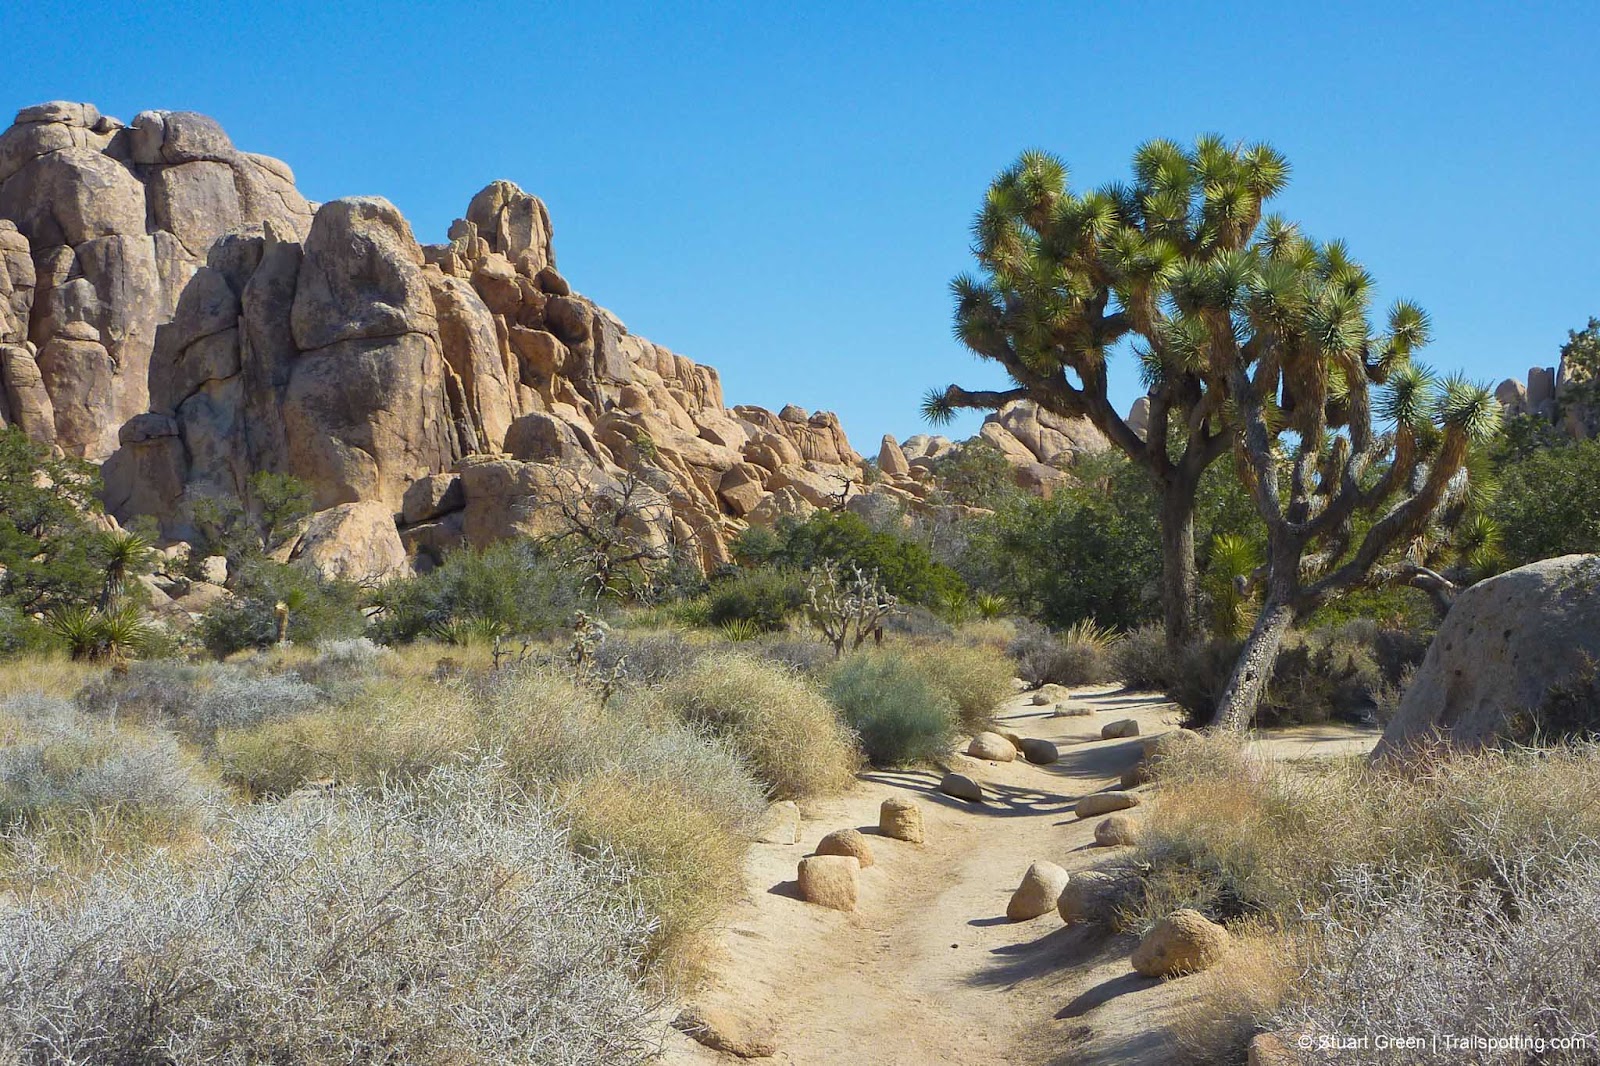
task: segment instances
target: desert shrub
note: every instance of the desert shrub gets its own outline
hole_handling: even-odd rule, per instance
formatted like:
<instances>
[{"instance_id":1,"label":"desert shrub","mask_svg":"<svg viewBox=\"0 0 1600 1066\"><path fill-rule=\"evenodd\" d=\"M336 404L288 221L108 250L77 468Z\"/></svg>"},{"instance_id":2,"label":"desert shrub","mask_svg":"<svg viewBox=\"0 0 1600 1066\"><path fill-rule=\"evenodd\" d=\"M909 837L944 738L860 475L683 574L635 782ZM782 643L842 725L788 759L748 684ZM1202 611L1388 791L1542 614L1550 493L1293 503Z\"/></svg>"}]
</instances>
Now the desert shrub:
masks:
<instances>
[{"instance_id":1,"label":"desert shrub","mask_svg":"<svg viewBox=\"0 0 1600 1066\"><path fill-rule=\"evenodd\" d=\"M811 683L789 670L746 654L726 653L706 656L681 676L666 683L659 694L662 704L683 720L722 735L745 758L773 798L784 799L830 793L850 786L859 758L854 742L835 710Z\"/></svg>"},{"instance_id":2,"label":"desert shrub","mask_svg":"<svg viewBox=\"0 0 1600 1066\"><path fill-rule=\"evenodd\" d=\"M200 690L226 668L216 664L193 664L170 660L131 662L121 669L99 671L77 694L78 703L89 714L119 722L164 725L190 716Z\"/></svg>"},{"instance_id":3,"label":"desert shrub","mask_svg":"<svg viewBox=\"0 0 1600 1066\"><path fill-rule=\"evenodd\" d=\"M707 621L715 627L737 622L748 622L763 632L783 630L789 617L804 605L805 597L804 583L798 575L791 571L771 567L741 572L714 585L709 595Z\"/></svg>"},{"instance_id":4,"label":"desert shrub","mask_svg":"<svg viewBox=\"0 0 1600 1066\"><path fill-rule=\"evenodd\" d=\"M1174 658L1167 645L1163 628L1158 625L1146 625L1127 633L1111 651L1111 671L1130 688L1153 689L1164 689L1176 682L1178 671Z\"/></svg>"},{"instance_id":5,"label":"desert shrub","mask_svg":"<svg viewBox=\"0 0 1600 1066\"><path fill-rule=\"evenodd\" d=\"M503 540L480 550L463 548L449 553L441 565L421 576L391 580L378 590L374 602L379 609L373 624L373 637L384 643L403 643L430 636L453 623L478 622L508 636L537 636L564 627L584 601L580 578L526 540Z\"/></svg>"},{"instance_id":6,"label":"desert shrub","mask_svg":"<svg viewBox=\"0 0 1600 1066\"><path fill-rule=\"evenodd\" d=\"M257 673L237 665L159 661L128 664L124 669L107 671L80 690L78 702L88 714L112 720L165 727L196 743L209 743L219 730L245 728L268 720L304 714L326 701L324 693L295 674Z\"/></svg>"},{"instance_id":7,"label":"desert shrub","mask_svg":"<svg viewBox=\"0 0 1600 1066\"><path fill-rule=\"evenodd\" d=\"M954 635L954 627L926 607L913 603L900 606L885 617L883 628L886 633L918 639L948 639Z\"/></svg>"},{"instance_id":8,"label":"desert shrub","mask_svg":"<svg viewBox=\"0 0 1600 1066\"><path fill-rule=\"evenodd\" d=\"M936 560L925 546L884 529L875 529L863 518L851 512L818 511L803 523L780 523L779 534L784 544L772 561L801 571L813 570L831 561L847 572L854 567L877 575L887 590L905 603L937 609L967 593L966 584L954 570Z\"/></svg>"},{"instance_id":9,"label":"desert shrub","mask_svg":"<svg viewBox=\"0 0 1600 1066\"><path fill-rule=\"evenodd\" d=\"M1189 977L1185 983L1190 994L1176 1005L1169 1028L1178 1052L1177 1060L1189 1066L1210 1066L1217 1063L1244 1062L1250 1037L1272 1025L1275 1016L1302 977L1303 961L1300 946L1270 927L1248 922L1237 922L1232 929L1232 942L1225 963Z\"/></svg>"},{"instance_id":10,"label":"desert shrub","mask_svg":"<svg viewBox=\"0 0 1600 1066\"><path fill-rule=\"evenodd\" d=\"M281 602L289 608L287 636L291 642L309 644L361 635L366 623L360 608L359 592L354 586L322 577L306 569L257 559L246 562L231 582L235 595L212 606L202 615L194 631L198 641L218 659L246 649L270 647L277 642L278 619L275 606Z\"/></svg>"},{"instance_id":11,"label":"desert shrub","mask_svg":"<svg viewBox=\"0 0 1600 1066\"><path fill-rule=\"evenodd\" d=\"M1055 684L1071 686L1091 684L1115 679L1115 666L1111 655L1116 643L1115 635L1090 621L1076 623L1058 636L1037 625L1021 626L1007 650L1015 664L1016 675L1031 685Z\"/></svg>"},{"instance_id":12,"label":"desert shrub","mask_svg":"<svg viewBox=\"0 0 1600 1066\"><path fill-rule=\"evenodd\" d=\"M905 765L936 759L948 753L960 714L954 701L930 681L916 666L899 656L866 651L846 658L829 672L826 683L828 696L860 738L861 746L870 762L879 766Z\"/></svg>"},{"instance_id":13,"label":"desert shrub","mask_svg":"<svg viewBox=\"0 0 1600 1066\"><path fill-rule=\"evenodd\" d=\"M11 604L0 603L0 657L8 657L43 654L63 648L60 639L47 628Z\"/></svg>"},{"instance_id":14,"label":"desert shrub","mask_svg":"<svg viewBox=\"0 0 1600 1066\"><path fill-rule=\"evenodd\" d=\"M170 734L120 728L80 715L69 700L21 692L0 704L0 828L25 830L67 840L89 838L114 843L124 834L161 836L204 824L215 811L219 796Z\"/></svg>"},{"instance_id":15,"label":"desert shrub","mask_svg":"<svg viewBox=\"0 0 1600 1066\"><path fill-rule=\"evenodd\" d=\"M1018 497L1022 493L1015 480L1015 469L998 448L980 438L968 441L934 459L932 468L939 489L953 501L967 506L995 509Z\"/></svg>"},{"instance_id":16,"label":"desert shrub","mask_svg":"<svg viewBox=\"0 0 1600 1066\"><path fill-rule=\"evenodd\" d=\"M836 661L833 649L820 641L794 638L769 637L751 642L749 650L761 658L787 667L801 674L815 678L821 675Z\"/></svg>"},{"instance_id":17,"label":"desert shrub","mask_svg":"<svg viewBox=\"0 0 1600 1066\"><path fill-rule=\"evenodd\" d=\"M244 711L229 726L219 723L215 743L222 779L253 795L283 796L309 781L332 779L344 784L369 786L417 780L473 749L476 723L466 696L459 688L378 677L367 683L355 697L336 707L310 713L294 713L286 709L275 716L254 718ZM237 709L232 699L220 706L225 713ZM286 689L285 707L295 699L294 689Z\"/></svg>"},{"instance_id":18,"label":"desert shrub","mask_svg":"<svg viewBox=\"0 0 1600 1066\"><path fill-rule=\"evenodd\" d=\"M975 732L989 727L994 712L1003 701L1012 695L1013 663L988 649L951 643L917 645L901 650L902 656L924 674L934 686L951 699L957 707L962 729Z\"/></svg>"},{"instance_id":19,"label":"desert shrub","mask_svg":"<svg viewBox=\"0 0 1600 1066\"><path fill-rule=\"evenodd\" d=\"M642 907L624 891L629 872L613 857L574 852L557 817L498 783L489 770L452 769L429 790L352 796L337 802L261 806L232 815L225 833L189 862L158 854L94 874L67 892L40 895L0 911L0 1052L21 1061L44 1063L448 1061L471 1064L517 1062L644 1064L656 1048L652 1007L633 982L652 926Z\"/></svg>"},{"instance_id":20,"label":"desert shrub","mask_svg":"<svg viewBox=\"0 0 1600 1066\"><path fill-rule=\"evenodd\" d=\"M1200 728L1210 724L1215 716L1217 706L1225 690L1239 655L1240 643L1223 637L1195 643L1182 650L1175 665L1175 678L1170 681L1167 694L1182 710L1182 724L1189 728Z\"/></svg>"},{"instance_id":21,"label":"desert shrub","mask_svg":"<svg viewBox=\"0 0 1600 1066\"><path fill-rule=\"evenodd\" d=\"M322 691L293 674L271 674L255 676L236 671L219 671L210 685L198 693L189 712L175 724L196 739L208 738L225 729L247 728L261 722L305 713L317 707L324 699Z\"/></svg>"},{"instance_id":22,"label":"desert shrub","mask_svg":"<svg viewBox=\"0 0 1600 1066\"><path fill-rule=\"evenodd\" d=\"M1509 464L1500 472L1500 488L1489 510L1498 526L1509 563L1514 566L1548 557L1600 551L1600 440L1590 440L1535 450L1521 461Z\"/></svg>"},{"instance_id":23,"label":"desert shrub","mask_svg":"<svg viewBox=\"0 0 1600 1066\"><path fill-rule=\"evenodd\" d=\"M704 649L691 643L680 634L669 630L655 633L614 632L594 653L595 668L603 677L617 674L630 683L640 685L655 685L679 676L688 671L703 653Z\"/></svg>"},{"instance_id":24,"label":"desert shrub","mask_svg":"<svg viewBox=\"0 0 1600 1066\"><path fill-rule=\"evenodd\" d=\"M1570 856L1564 875L1556 879L1527 878L1508 855L1500 884L1479 882L1466 889L1433 870L1406 871L1397 888L1393 871L1360 866L1339 873L1332 903L1315 916L1318 951L1275 1021L1297 1040L1304 1036L1314 1041L1352 1034L1413 1032L1421 1019L1431 1032L1524 1038L1526 1046L1503 1046L1482 1058L1446 1046L1396 1049L1378 1047L1326 1054L1322 1061L1411 1064L1477 1061L1523 1064L1582 1064L1594 1062L1593 1034L1600 1028L1600 930L1592 918L1600 902L1600 864L1589 847ZM1541 1049L1532 1040L1552 1042Z\"/></svg>"}]
</instances>

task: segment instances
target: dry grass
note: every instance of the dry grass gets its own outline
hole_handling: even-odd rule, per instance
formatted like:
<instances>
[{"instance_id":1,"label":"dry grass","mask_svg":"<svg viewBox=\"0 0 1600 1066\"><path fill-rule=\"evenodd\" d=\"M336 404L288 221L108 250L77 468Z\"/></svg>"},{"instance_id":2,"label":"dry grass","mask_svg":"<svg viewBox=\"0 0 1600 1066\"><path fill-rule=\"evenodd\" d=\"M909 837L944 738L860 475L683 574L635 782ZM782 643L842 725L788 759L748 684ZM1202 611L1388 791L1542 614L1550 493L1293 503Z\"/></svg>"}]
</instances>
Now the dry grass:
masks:
<instances>
[{"instance_id":1,"label":"dry grass","mask_svg":"<svg viewBox=\"0 0 1600 1066\"><path fill-rule=\"evenodd\" d=\"M1600 840L1600 748L1591 745L1467 753L1425 752L1408 763L1373 766L1359 759L1287 764L1252 755L1228 738L1207 738L1158 755L1155 767L1160 788L1136 858L1151 865L1140 917L1145 921L1187 905L1245 930L1250 951L1210 976L1194 1016L1181 1023L1200 1061L1228 1061L1257 1027L1292 1025L1297 1033L1403 1032L1421 1023L1443 1032L1485 1031L1482 1020L1493 1015L1497 1032L1546 1033L1596 1024L1600 939L1585 932L1600 897L1600 864L1591 859ZM1285 970L1307 974L1284 993ZM1400 1055L1380 1061L1425 1061Z\"/></svg>"},{"instance_id":2,"label":"dry grass","mask_svg":"<svg viewBox=\"0 0 1600 1066\"><path fill-rule=\"evenodd\" d=\"M832 706L810 682L783 666L740 653L709 654L658 690L661 704L686 722L705 728L723 737L742 755L773 799L799 798L838 791L850 786L862 759L850 732Z\"/></svg>"},{"instance_id":3,"label":"dry grass","mask_svg":"<svg viewBox=\"0 0 1600 1066\"><path fill-rule=\"evenodd\" d=\"M990 727L995 709L1014 692L1012 686L1014 664L1002 654L997 654L992 648L940 642L919 644L900 650L901 654L936 687L945 692L954 702L959 712L961 727L968 732L977 732Z\"/></svg>"},{"instance_id":4,"label":"dry grass","mask_svg":"<svg viewBox=\"0 0 1600 1066\"><path fill-rule=\"evenodd\" d=\"M0 659L0 696L24 692L36 692L43 695L70 698L89 680L106 670L103 665L71 661L65 655L31 655L10 659Z\"/></svg>"},{"instance_id":5,"label":"dry grass","mask_svg":"<svg viewBox=\"0 0 1600 1066\"><path fill-rule=\"evenodd\" d=\"M1185 980L1188 996L1179 1003L1168 1026L1182 1062L1196 1066L1243 1061L1245 1049L1253 1034L1267 1028L1302 974L1296 947L1283 936L1253 923L1238 923L1233 929L1233 944L1224 959L1215 967Z\"/></svg>"}]
</instances>

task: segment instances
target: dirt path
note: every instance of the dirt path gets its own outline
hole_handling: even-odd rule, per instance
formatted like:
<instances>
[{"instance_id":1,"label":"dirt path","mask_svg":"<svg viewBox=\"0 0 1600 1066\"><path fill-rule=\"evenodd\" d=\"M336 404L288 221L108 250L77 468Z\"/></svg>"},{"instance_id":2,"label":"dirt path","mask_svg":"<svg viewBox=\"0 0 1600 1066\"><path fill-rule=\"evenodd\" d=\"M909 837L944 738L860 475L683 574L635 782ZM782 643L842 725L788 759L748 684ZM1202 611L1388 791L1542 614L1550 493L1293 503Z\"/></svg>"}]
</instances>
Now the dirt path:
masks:
<instances>
[{"instance_id":1,"label":"dirt path","mask_svg":"<svg viewBox=\"0 0 1600 1066\"><path fill-rule=\"evenodd\" d=\"M996 799L979 807L937 793L937 774L873 772L851 793L808 806L797 846L755 845L747 866L747 893L730 918L713 984L697 1000L771 1032L779 1051L769 1062L802 1066L909 1066L966 1061L1033 1066L1049 1063L1132 1062L1161 1054L1152 1022L1181 992L1181 983L1162 984L1137 978L1127 966L1127 940L1067 929L1053 913L1022 924L1004 919L1006 902L1032 860L1049 859L1072 871L1089 868L1105 855L1093 847L1094 819L1076 820L1071 807L1082 795L1112 786L1140 753L1140 739L1100 741L1101 725L1119 718L1136 718L1145 737L1174 727L1177 712L1160 697L1101 688L1079 690L1074 697L1096 708L1093 717L1058 717L1018 696L1000 716L1003 729L1059 742L1063 757L1052 766L964 762ZM796 865L827 831L853 826L869 832L877 863L862 872L858 910L847 915L805 904L796 893ZM878 804L893 793L911 793L923 806L928 842L920 847L876 835ZM665 1060L670 1065L732 1061L674 1033ZM1144 1024L1129 1025L1130 1010L1144 1016Z\"/></svg>"}]
</instances>

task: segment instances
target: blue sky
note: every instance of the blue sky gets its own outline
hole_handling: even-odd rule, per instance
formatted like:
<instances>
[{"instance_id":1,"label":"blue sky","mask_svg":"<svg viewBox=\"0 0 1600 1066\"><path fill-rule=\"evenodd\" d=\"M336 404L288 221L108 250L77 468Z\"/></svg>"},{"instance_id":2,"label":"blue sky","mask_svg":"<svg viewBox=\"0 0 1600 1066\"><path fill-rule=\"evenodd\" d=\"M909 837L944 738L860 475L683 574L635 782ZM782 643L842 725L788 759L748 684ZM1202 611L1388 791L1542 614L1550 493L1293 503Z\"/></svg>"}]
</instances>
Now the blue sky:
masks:
<instances>
[{"instance_id":1,"label":"blue sky","mask_svg":"<svg viewBox=\"0 0 1600 1066\"><path fill-rule=\"evenodd\" d=\"M1122 177L1137 142L1214 131L1233 139L1270 140L1292 159L1295 178L1276 205L1320 238L1344 237L1379 280L1382 300L1416 298L1435 318L1431 363L1492 381L1553 362L1567 330L1600 312L1600 143L1595 127L1600 71L1592 56L1600 23L1592 5L1364 4L704 4L174 3L8 2L0 13L0 109L57 98L91 101L125 121L141 108L196 109L218 117L240 147L285 158L310 199L380 193L401 206L422 241L439 240L478 187L503 176L546 199L553 215L559 265L576 287L618 313L634 330L721 371L729 401L836 409L858 447L873 452L878 434L918 432L917 401L927 386L999 382L951 338L948 280L969 266L968 224L990 177L1026 146L1059 152L1083 187ZM1122 407L1140 391L1131 365L1113 370Z\"/></svg>"}]
</instances>

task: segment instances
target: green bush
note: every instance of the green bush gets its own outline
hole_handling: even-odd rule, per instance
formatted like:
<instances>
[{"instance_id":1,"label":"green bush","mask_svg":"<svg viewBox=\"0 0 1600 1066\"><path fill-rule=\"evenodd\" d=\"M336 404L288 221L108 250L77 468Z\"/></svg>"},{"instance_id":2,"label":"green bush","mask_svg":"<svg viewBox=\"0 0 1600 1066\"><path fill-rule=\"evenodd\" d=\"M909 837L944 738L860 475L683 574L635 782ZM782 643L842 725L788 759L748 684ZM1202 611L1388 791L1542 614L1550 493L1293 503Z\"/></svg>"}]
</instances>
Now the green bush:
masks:
<instances>
[{"instance_id":1,"label":"green bush","mask_svg":"<svg viewBox=\"0 0 1600 1066\"><path fill-rule=\"evenodd\" d=\"M876 573L888 591L904 602L937 609L964 598L968 592L965 582L953 569L935 560L926 547L885 530L875 529L855 513L818 511L802 524L781 523L779 533L784 543L774 560L793 568L810 570L830 561Z\"/></svg>"},{"instance_id":2,"label":"green bush","mask_svg":"<svg viewBox=\"0 0 1600 1066\"><path fill-rule=\"evenodd\" d=\"M580 581L540 552L530 541L507 540L479 550L465 548L450 553L439 567L418 577L394 579L383 586L376 595L377 614L372 635L383 643L404 643L443 632L482 633L496 632L510 636L536 636L565 626L582 603Z\"/></svg>"},{"instance_id":3,"label":"green bush","mask_svg":"<svg viewBox=\"0 0 1600 1066\"><path fill-rule=\"evenodd\" d=\"M1535 451L1520 462L1511 463L1501 471L1499 491L1489 511L1499 528L1508 563L1514 566L1541 559L1569 554L1600 552L1600 440L1591 440Z\"/></svg>"},{"instance_id":4,"label":"green bush","mask_svg":"<svg viewBox=\"0 0 1600 1066\"><path fill-rule=\"evenodd\" d=\"M968 441L936 458L931 466L939 487L952 501L966 506L996 509L1018 498L1022 492L1016 482L1014 468L999 449L980 438Z\"/></svg>"},{"instance_id":5,"label":"green bush","mask_svg":"<svg viewBox=\"0 0 1600 1066\"><path fill-rule=\"evenodd\" d=\"M709 595L707 620L710 625L719 627L734 623L750 623L760 632L774 632L785 628L789 616L801 608L805 600L804 586L799 576L790 571L771 568L762 568L741 572L714 585Z\"/></svg>"},{"instance_id":6,"label":"green bush","mask_svg":"<svg viewBox=\"0 0 1600 1066\"><path fill-rule=\"evenodd\" d=\"M868 759L877 766L905 765L937 759L949 751L960 712L952 698L938 688L915 664L898 655L864 651L847 658L830 671L825 688L829 697L858 735Z\"/></svg>"},{"instance_id":7,"label":"green bush","mask_svg":"<svg viewBox=\"0 0 1600 1066\"><path fill-rule=\"evenodd\" d=\"M195 630L199 641L209 651L220 658L245 649L270 647L277 641L277 603L288 607L288 639L295 643L309 644L361 635L365 628L365 619L360 608L359 590L348 583L328 580L308 570L257 559L246 562L232 581L235 597L217 603L203 614Z\"/></svg>"}]
</instances>

